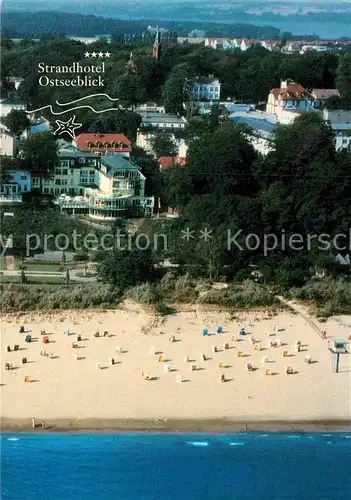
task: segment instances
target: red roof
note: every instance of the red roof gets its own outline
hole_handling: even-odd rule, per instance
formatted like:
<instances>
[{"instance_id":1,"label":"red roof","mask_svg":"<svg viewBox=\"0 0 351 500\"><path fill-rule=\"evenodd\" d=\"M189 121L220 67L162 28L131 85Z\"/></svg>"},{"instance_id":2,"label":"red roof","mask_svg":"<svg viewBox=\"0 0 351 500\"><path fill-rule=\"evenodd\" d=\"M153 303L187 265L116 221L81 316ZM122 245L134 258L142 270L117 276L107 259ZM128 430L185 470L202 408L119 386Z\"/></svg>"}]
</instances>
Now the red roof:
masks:
<instances>
[{"instance_id":1,"label":"red roof","mask_svg":"<svg viewBox=\"0 0 351 500\"><path fill-rule=\"evenodd\" d=\"M186 163L186 158L177 156L164 156L159 158L159 162L160 168L161 170L165 170L175 165L183 165L183 167Z\"/></svg>"},{"instance_id":2,"label":"red roof","mask_svg":"<svg viewBox=\"0 0 351 500\"><path fill-rule=\"evenodd\" d=\"M117 152L131 152L131 143L128 138L121 134L116 134L110 133L106 134L96 133L83 133L76 137L74 142L77 148L82 151L89 151L104 152L108 151Z\"/></svg>"},{"instance_id":3,"label":"red roof","mask_svg":"<svg viewBox=\"0 0 351 500\"><path fill-rule=\"evenodd\" d=\"M298 99L303 99L307 97L311 97L304 87L299 84L295 83L291 83L286 86L287 87L281 88L276 88L271 90L271 94L272 92L277 100L279 97L283 100Z\"/></svg>"}]
</instances>

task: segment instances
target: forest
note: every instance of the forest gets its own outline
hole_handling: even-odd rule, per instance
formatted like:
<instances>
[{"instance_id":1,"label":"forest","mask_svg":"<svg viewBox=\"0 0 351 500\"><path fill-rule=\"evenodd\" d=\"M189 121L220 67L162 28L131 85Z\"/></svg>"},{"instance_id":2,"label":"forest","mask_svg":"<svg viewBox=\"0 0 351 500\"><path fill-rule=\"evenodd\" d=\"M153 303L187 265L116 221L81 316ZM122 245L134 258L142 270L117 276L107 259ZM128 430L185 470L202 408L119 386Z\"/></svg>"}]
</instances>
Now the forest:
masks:
<instances>
[{"instance_id":1,"label":"forest","mask_svg":"<svg viewBox=\"0 0 351 500\"><path fill-rule=\"evenodd\" d=\"M120 252L116 250L97 254L100 279L111 286L124 290L145 284L154 291L162 277L155 270L160 262L168 259L179 265L178 276L185 274L193 279L222 280L241 282L254 279L292 294L317 294L323 300L321 288L312 292L309 283L312 279L327 277L345 281L349 278L350 267L337 264L335 257L338 253L345 255L350 252L351 205L351 153L335 151L332 129L316 112L306 113L289 126L278 127L273 136L273 151L263 158L250 144L248 128L227 119L216 106L206 118L190 120L184 134L189 146L186 166L175 166L164 172L159 172L155 160L133 145L133 152L148 180L147 192L161 198L164 205L177 209L179 217L171 221L161 218L145 220L139 230L153 241L154 234L166 234L168 247ZM351 56L325 53L290 56L269 52L261 47L254 47L245 53L214 51L205 47L174 45L164 46L159 60L152 59L150 46L136 45L132 49L134 66L127 65L131 49L122 44L111 44L108 48L112 55L107 64L106 91L113 96L118 96L127 109L109 113L100 118L83 110L77 119L86 130L107 132L122 131L134 141L141 117L132 110L140 102L151 100L165 103L167 110L179 112L184 98L184 77L200 74L215 74L222 81L223 97L258 103L266 101L269 90L279 85L280 79L293 78L307 88L339 88L345 103L350 102L351 76ZM81 43L58 39L44 39L39 42L25 42L15 45L5 38L2 52L3 68L3 85L11 95L10 75L24 78L19 90L21 98L31 107L77 98L81 94L75 89L59 89L55 92L37 86L36 65L39 61L59 65L82 61L85 48ZM46 147L51 139L38 134L33 144L26 144L26 159L39 158L32 151L46 151L47 156L40 159L44 166L57 154L53 143L50 152L39 144L41 140ZM338 286L338 295L332 285L324 292L333 302L333 310L351 303L349 285ZM114 230L128 231L124 221L117 221ZM107 50L106 42L100 41L91 50ZM276 238L278 244L268 250L262 245L268 237L270 248ZM294 244L282 245L282 236L289 242Z\"/></svg>"}]
</instances>

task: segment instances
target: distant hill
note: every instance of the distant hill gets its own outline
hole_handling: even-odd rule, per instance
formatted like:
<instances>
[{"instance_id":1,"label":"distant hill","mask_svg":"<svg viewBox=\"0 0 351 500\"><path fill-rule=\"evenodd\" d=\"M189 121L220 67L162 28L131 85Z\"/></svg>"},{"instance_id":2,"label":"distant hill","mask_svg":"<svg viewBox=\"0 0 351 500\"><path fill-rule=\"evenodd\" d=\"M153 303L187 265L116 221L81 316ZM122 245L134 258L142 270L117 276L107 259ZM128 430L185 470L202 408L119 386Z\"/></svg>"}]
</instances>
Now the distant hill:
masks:
<instances>
[{"instance_id":1,"label":"distant hill","mask_svg":"<svg viewBox=\"0 0 351 500\"><path fill-rule=\"evenodd\" d=\"M192 29L197 28L204 30L207 36L221 36L263 39L278 39L280 35L280 30L270 26L259 27L248 24L236 24L232 25L217 23L185 22L170 22L154 20L135 21L122 20L86 15L56 12L4 12L1 19L2 23L2 33L11 38L38 38L48 34L56 36L60 35L69 36L88 36L124 33L144 33L150 24L154 25L158 24L163 27L177 32L179 36L187 36Z\"/></svg>"}]
</instances>

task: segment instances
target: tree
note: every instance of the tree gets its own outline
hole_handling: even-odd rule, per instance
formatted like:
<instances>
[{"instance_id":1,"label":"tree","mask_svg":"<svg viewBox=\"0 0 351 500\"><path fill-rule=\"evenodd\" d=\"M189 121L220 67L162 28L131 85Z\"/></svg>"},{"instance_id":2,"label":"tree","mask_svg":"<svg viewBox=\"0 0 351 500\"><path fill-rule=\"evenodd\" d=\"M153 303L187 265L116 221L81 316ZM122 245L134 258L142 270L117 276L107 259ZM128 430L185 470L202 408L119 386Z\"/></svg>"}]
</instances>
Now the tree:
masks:
<instances>
[{"instance_id":1,"label":"tree","mask_svg":"<svg viewBox=\"0 0 351 500\"><path fill-rule=\"evenodd\" d=\"M4 124L10 131L14 136L19 137L24 131L28 129L30 125L30 121L27 116L25 112L21 110L12 109L2 120Z\"/></svg>"},{"instance_id":2,"label":"tree","mask_svg":"<svg viewBox=\"0 0 351 500\"><path fill-rule=\"evenodd\" d=\"M39 176L41 185L40 189L42 192L42 178L50 178L53 174L55 169L58 164L58 147L55 136L50 132L44 132L32 135L21 144L21 154L28 169L32 170L32 175Z\"/></svg>"},{"instance_id":3,"label":"tree","mask_svg":"<svg viewBox=\"0 0 351 500\"><path fill-rule=\"evenodd\" d=\"M111 251L100 254L98 258L97 272L100 280L104 282L118 287L122 290L144 282L152 281L154 276L154 261L151 249L140 250L134 247L132 250L115 248Z\"/></svg>"},{"instance_id":4,"label":"tree","mask_svg":"<svg viewBox=\"0 0 351 500\"><path fill-rule=\"evenodd\" d=\"M168 112L180 114L184 113L184 109L183 104L189 101L189 95L188 90L186 84L186 80L189 76L189 68L187 64L182 64L177 66L173 69L166 82L163 88L162 95L166 112Z\"/></svg>"},{"instance_id":5,"label":"tree","mask_svg":"<svg viewBox=\"0 0 351 500\"><path fill-rule=\"evenodd\" d=\"M152 147L155 154L156 158L159 158L163 156L176 156L177 150L176 146L172 138L171 134L163 133L157 133L153 138L151 142Z\"/></svg>"},{"instance_id":6,"label":"tree","mask_svg":"<svg viewBox=\"0 0 351 500\"><path fill-rule=\"evenodd\" d=\"M347 54L343 55L340 55L339 60L339 64L337 70L337 87L341 94L343 98L348 99L346 100L351 101L350 94L351 96L351 54Z\"/></svg>"}]
</instances>

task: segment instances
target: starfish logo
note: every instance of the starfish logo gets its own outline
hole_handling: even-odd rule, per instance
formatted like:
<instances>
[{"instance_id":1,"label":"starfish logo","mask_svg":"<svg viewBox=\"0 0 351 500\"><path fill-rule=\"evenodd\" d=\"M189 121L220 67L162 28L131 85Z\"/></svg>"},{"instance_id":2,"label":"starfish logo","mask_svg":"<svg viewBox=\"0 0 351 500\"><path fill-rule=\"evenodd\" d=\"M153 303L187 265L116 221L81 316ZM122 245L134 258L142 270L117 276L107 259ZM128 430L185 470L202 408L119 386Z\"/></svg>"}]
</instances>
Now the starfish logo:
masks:
<instances>
[{"instance_id":1,"label":"starfish logo","mask_svg":"<svg viewBox=\"0 0 351 500\"><path fill-rule=\"evenodd\" d=\"M75 119L76 117L75 115L70 118L69 119L68 121L64 122L60 120L56 120L56 125L57 123L58 128L53 131L54 135L63 135L61 134L66 133L73 139L75 139L75 129L82 127L82 123L75 123Z\"/></svg>"}]
</instances>

